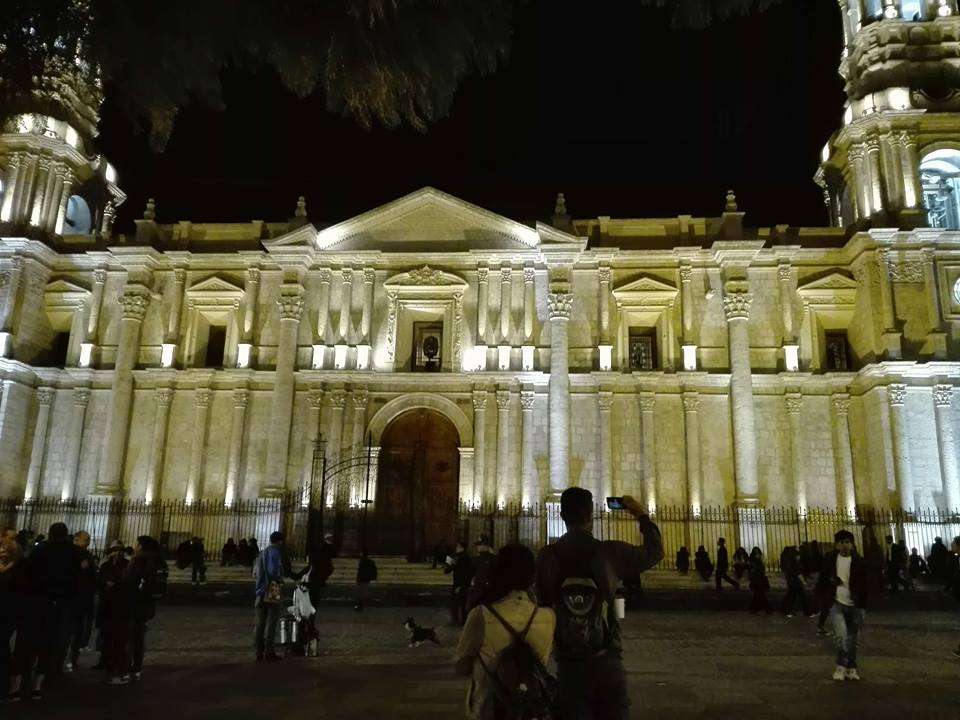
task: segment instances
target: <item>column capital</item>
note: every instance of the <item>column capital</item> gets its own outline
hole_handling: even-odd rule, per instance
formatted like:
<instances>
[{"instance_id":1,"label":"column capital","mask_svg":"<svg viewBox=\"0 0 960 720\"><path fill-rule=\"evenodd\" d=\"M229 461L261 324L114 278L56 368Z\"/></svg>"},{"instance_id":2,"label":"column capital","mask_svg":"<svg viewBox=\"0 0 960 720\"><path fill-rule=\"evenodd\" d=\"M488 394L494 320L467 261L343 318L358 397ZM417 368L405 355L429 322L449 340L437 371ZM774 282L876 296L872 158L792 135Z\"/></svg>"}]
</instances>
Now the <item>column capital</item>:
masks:
<instances>
[{"instance_id":1,"label":"column capital","mask_svg":"<svg viewBox=\"0 0 960 720\"><path fill-rule=\"evenodd\" d=\"M157 406L163 408L168 408L170 405L174 396L174 392L172 388L166 387L157 387L154 392L154 399Z\"/></svg>"},{"instance_id":2,"label":"column capital","mask_svg":"<svg viewBox=\"0 0 960 720\"><path fill-rule=\"evenodd\" d=\"M693 270L692 266L688 264L681 264L678 271L681 283L687 283L691 282L692 278Z\"/></svg>"},{"instance_id":3,"label":"column capital","mask_svg":"<svg viewBox=\"0 0 960 720\"><path fill-rule=\"evenodd\" d=\"M549 316L551 320L569 320L571 314L573 303L573 298L572 294L565 292L550 292L547 297Z\"/></svg>"},{"instance_id":4,"label":"column capital","mask_svg":"<svg viewBox=\"0 0 960 720\"><path fill-rule=\"evenodd\" d=\"M891 407L903 406L905 403L907 392L907 385L900 383L887 385L888 398L888 402Z\"/></svg>"},{"instance_id":5,"label":"column capital","mask_svg":"<svg viewBox=\"0 0 960 720\"><path fill-rule=\"evenodd\" d=\"M599 391L597 394L598 403L600 411L604 413L611 413L614 401L614 394L610 391Z\"/></svg>"},{"instance_id":6,"label":"column capital","mask_svg":"<svg viewBox=\"0 0 960 720\"><path fill-rule=\"evenodd\" d=\"M499 410L508 410L510 405L511 395L510 390L498 390L496 393L496 401Z\"/></svg>"},{"instance_id":7,"label":"column capital","mask_svg":"<svg viewBox=\"0 0 960 720\"><path fill-rule=\"evenodd\" d=\"M375 269L371 267L363 268L363 282L366 284L373 284L375 281Z\"/></svg>"},{"instance_id":8,"label":"column capital","mask_svg":"<svg viewBox=\"0 0 960 720\"><path fill-rule=\"evenodd\" d=\"M261 269L254 267L249 267L246 271L246 281L252 284L256 284L260 283L261 279Z\"/></svg>"},{"instance_id":9,"label":"column capital","mask_svg":"<svg viewBox=\"0 0 960 720\"><path fill-rule=\"evenodd\" d=\"M17 152L10 155L8 161L8 167L12 169L13 168L18 168L20 165L23 157L22 153Z\"/></svg>"},{"instance_id":10,"label":"column capital","mask_svg":"<svg viewBox=\"0 0 960 720\"><path fill-rule=\"evenodd\" d=\"M330 283L331 279L331 270L326 267L322 267L317 270L318 279L322 283Z\"/></svg>"},{"instance_id":11,"label":"column capital","mask_svg":"<svg viewBox=\"0 0 960 720\"><path fill-rule=\"evenodd\" d=\"M209 388L198 388L195 392L195 397L196 407L201 408L208 408L213 395Z\"/></svg>"},{"instance_id":12,"label":"column capital","mask_svg":"<svg viewBox=\"0 0 960 720\"><path fill-rule=\"evenodd\" d=\"M501 280L502 283L510 283L512 275L512 270L511 265L507 264L500 267Z\"/></svg>"},{"instance_id":13,"label":"column capital","mask_svg":"<svg viewBox=\"0 0 960 720\"><path fill-rule=\"evenodd\" d=\"M37 162L38 168L41 170L48 170L51 165L51 159L45 156L41 156Z\"/></svg>"},{"instance_id":14,"label":"column capital","mask_svg":"<svg viewBox=\"0 0 960 720\"><path fill-rule=\"evenodd\" d=\"M722 299L724 313L728 322L737 319L748 319L749 315L750 307L753 301L753 296L750 292L737 291L725 293Z\"/></svg>"},{"instance_id":15,"label":"column capital","mask_svg":"<svg viewBox=\"0 0 960 720\"><path fill-rule=\"evenodd\" d=\"M536 271L534 267L527 266L523 268L523 278L525 283L533 283L535 280Z\"/></svg>"},{"instance_id":16,"label":"column capital","mask_svg":"<svg viewBox=\"0 0 960 720\"><path fill-rule=\"evenodd\" d=\"M359 411L365 411L369 402L369 393L364 389L360 390L355 390L351 393L351 397L354 410Z\"/></svg>"},{"instance_id":17,"label":"column capital","mask_svg":"<svg viewBox=\"0 0 960 720\"><path fill-rule=\"evenodd\" d=\"M612 277L612 271L610 267L611 266L603 265L598 268L598 277L600 283L605 283L610 284Z\"/></svg>"},{"instance_id":18,"label":"column capital","mask_svg":"<svg viewBox=\"0 0 960 720\"><path fill-rule=\"evenodd\" d=\"M781 262L778 266L778 280L781 282L789 282L792 277L792 269L791 265L787 262Z\"/></svg>"},{"instance_id":19,"label":"column capital","mask_svg":"<svg viewBox=\"0 0 960 720\"><path fill-rule=\"evenodd\" d=\"M241 409L246 408L249 400L250 393L248 389L244 388L239 388L234 390L233 395L234 408Z\"/></svg>"},{"instance_id":20,"label":"column capital","mask_svg":"<svg viewBox=\"0 0 960 720\"><path fill-rule=\"evenodd\" d=\"M841 417L844 417L848 415L851 403L851 400L849 395L845 393L838 393L831 396L832 406L837 415Z\"/></svg>"},{"instance_id":21,"label":"column capital","mask_svg":"<svg viewBox=\"0 0 960 720\"><path fill-rule=\"evenodd\" d=\"M105 285L107 278L107 271L102 268L98 268L92 271L92 277L95 284L100 285Z\"/></svg>"},{"instance_id":22,"label":"column capital","mask_svg":"<svg viewBox=\"0 0 960 720\"><path fill-rule=\"evenodd\" d=\"M478 278L478 282L484 283L488 281L489 268L485 266L478 266L477 270Z\"/></svg>"},{"instance_id":23,"label":"column capital","mask_svg":"<svg viewBox=\"0 0 960 720\"><path fill-rule=\"evenodd\" d=\"M934 403L936 407L950 407L952 403L953 387L952 385L944 384L939 384L934 386L932 391Z\"/></svg>"},{"instance_id":24,"label":"column capital","mask_svg":"<svg viewBox=\"0 0 960 720\"><path fill-rule=\"evenodd\" d=\"M700 395L696 392L689 391L683 393L683 403L685 411L689 413L693 413L698 412L700 405Z\"/></svg>"},{"instance_id":25,"label":"column capital","mask_svg":"<svg viewBox=\"0 0 960 720\"><path fill-rule=\"evenodd\" d=\"M521 409L524 411L532 411L535 403L535 391L522 391L520 394L520 399Z\"/></svg>"},{"instance_id":26,"label":"column capital","mask_svg":"<svg viewBox=\"0 0 960 720\"><path fill-rule=\"evenodd\" d=\"M140 322L144 319L150 300L149 292L144 288L135 288L127 288L118 299L122 307L122 317L125 319L132 319Z\"/></svg>"},{"instance_id":27,"label":"column capital","mask_svg":"<svg viewBox=\"0 0 960 720\"><path fill-rule=\"evenodd\" d=\"M786 393L784 396L785 405L788 413L796 415L801 412L803 405L803 395L800 393Z\"/></svg>"},{"instance_id":28,"label":"column capital","mask_svg":"<svg viewBox=\"0 0 960 720\"><path fill-rule=\"evenodd\" d=\"M76 407L86 407L91 397L91 390L88 388L75 388L73 392L73 402Z\"/></svg>"},{"instance_id":29,"label":"column capital","mask_svg":"<svg viewBox=\"0 0 960 720\"><path fill-rule=\"evenodd\" d=\"M280 311L281 320L290 320L299 321L302 316L304 303L303 298L303 289L301 285L282 286L276 301L278 307Z\"/></svg>"},{"instance_id":30,"label":"column capital","mask_svg":"<svg viewBox=\"0 0 960 720\"><path fill-rule=\"evenodd\" d=\"M308 394L308 402L311 409L318 410L322 408L324 399L324 391L319 389L313 389Z\"/></svg>"},{"instance_id":31,"label":"column capital","mask_svg":"<svg viewBox=\"0 0 960 720\"><path fill-rule=\"evenodd\" d=\"M54 388L50 387L42 387L37 389L36 394L38 402L41 406L50 406L54 401L56 392Z\"/></svg>"},{"instance_id":32,"label":"column capital","mask_svg":"<svg viewBox=\"0 0 960 720\"><path fill-rule=\"evenodd\" d=\"M656 403L656 397L655 393L649 392L641 392L638 397L641 412L654 412Z\"/></svg>"},{"instance_id":33,"label":"column capital","mask_svg":"<svg viewBox=\"0 0 960 720\"><path fill-rule=\"evenodd\" d=\"M328 396L331 408L335 410L341 410L345 407L346 397L346 393L341 390L334 390L329 393Z\"/></svg>"},{"instance_id":34,"label":"column capital","mask_svg":"<svg viewBox=\"0 0 960 720\"><path fill-rule=\"evenodd\" d=\"M352 267L343 267L341 270L342 283L347 284L352 284L353 276L353 271Z\"/></svg>"},{"instance_id":35,"label":"column capital","mask_svg":"<svg viewBox=\"0 0 960 720\"><path fill-rule=\"evenodd\" d=\"M475 388L472 393L472 398L474 411L481 411L485 410L488 396L486 389Z\"/></svg>"}]
</instances>

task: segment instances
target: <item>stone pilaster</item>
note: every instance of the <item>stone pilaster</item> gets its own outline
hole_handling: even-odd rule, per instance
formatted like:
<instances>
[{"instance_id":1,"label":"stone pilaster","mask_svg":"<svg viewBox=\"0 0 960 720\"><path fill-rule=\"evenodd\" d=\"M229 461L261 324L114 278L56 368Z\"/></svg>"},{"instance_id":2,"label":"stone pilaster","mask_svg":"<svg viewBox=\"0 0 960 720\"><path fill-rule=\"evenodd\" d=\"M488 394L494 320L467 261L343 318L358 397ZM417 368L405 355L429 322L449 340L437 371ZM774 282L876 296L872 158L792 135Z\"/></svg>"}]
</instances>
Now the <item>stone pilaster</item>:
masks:
<instances>
[{"instance_id":1,"label":"stone pilaster","mask_svg":"<svg viewBox=\"0 0 960 720\"><path fill-rule=\"evenodd\" d=\"M343 268L341 273L342 279L338 335L341 344L348 344L350 340L350 328L352 297L352 290L353 272L352 268Z\"/></svg>"},{"instance_id":2,"label":"stone pilaster","mask_svg":"<svg viewBox=\"0 0 960 720\"><path fill-rule=\"evenodd\" d=\"M475 386L472 396L473 403L474 457L474 503L479 505L485 502L487 497L487 484L485 480L485 455L486 451L485 442L486 408L488 394L485 388L481 386Z\"/></svg>"},{"instance_id":3,"label":"stone pilaster","mask_svg":"<svg viewBox=\"0 0 960 720\"><path fill-rule=\"evenodd\" d=\"M286 475L293 406L298 329L303 310L303 287L298 284L286 284L281 287L277 300L280 316L280 332L278 344L268 446L266 483L262 495L275 497L283 493L286 487Z\"/></svg>"},{"instance_id":4,"label":"stone pilaster","mask_svg":"<svg viewBox=\"0 0 960 720\"><path fill-rule=\"evenodd\" d=\"M0 209L0 222L8 222L12 220L13 212L13 202L16 191L18 187L18 179L23 157L21 153L14 153L9 156L4 181L4 187L6 191Z\"/></svg>"},{"instance_id":5,"label":"stone pilaster","mask_svg":"<svg viewBox=\"0 0 960 720\"><path fill-rule=\"evenodd\" d=\"M599 345L610 345L610 289L612 272L610 266L602 266L598 268L599 293L598 304L598 311L600 327L599 330Z\"/></svg>"},{"instance_id":6,"label":"stone pilaster","mask_svg":"<svg viewBox=\"0 0 960 720\"><path fill-rule=\"evenodd\" d=\"M157 387L154 393L155 412L149 463L146 481L144 498L146 503L150 504L162 498L162 484L169 411L170 405L174 396L174 390L169 387Z\"/></svg>"},{"instance_id":7,"label":"stone pilaster","mask_svg":"<svg viewBox=\"0 0 960 720\"><path fill-rule=\"evenodd\" d=\"M56 214L54 222L54 232L57 234L63 234L69 199L71 195L72 187L75 181L75 176L71 170L66 168L61 186L59 204L56 210Z\"/></svg>"},{"instance_id":8,"label":"stone pilaster","mask_svg":"<svg viewBox=\"0 0 960 720\"><path fill-rule=\"evenodd\" d=\"M165 338L165 342L169 344L178 344L183 312L187 271L181 267L174 270L174 290L169 321Z\"/></svg>"},{"instance_id":9,"label":"stone pilaster","mask_svg":"<svg viewBox=\"0 0 960 720\"><path fill-rule=\"evenodd\" d=\"M754 407L748 324L750 307L753 300L752 294L741 291L727 291L722 299L728 327L728 344L730 364L730 401L732 416L735 470L736 501L741 504L754 504L758 502L759 488L758 483Z\"/></svg>"},{"instance_id":10,"label":"stone pilaster","mask_svg":"<svg viewBox=\"0 0 960 720\"><path fill-rule=\"evenodd\" d=\"M641 392L639 396L640 428L642 443L642 459L643 475L642 492L644 505L648 511L655 511L658 500L655 428L654 413L655 415L656 397L653 392Z\"/></svg>"},{"instance_id":11,"label":"stone pilaster","mask_svg":"<svg viewBox=\"0 0 960 720\"><path fill-rule=\"evenodd\" d=\"M794 327L793 308L792 269L788 263L781 263L778 267L778 274L779 294L782 318L782 345L790 345L795 344L796 332Z\"/></svg>"},{"instance_id":12,"label":"stone pilaster","mask_svg":"<svg viewBox=\"0 0 960 720\"><path fill-rule=\"evenodd\" d=\"M684 346L691 345L696 345L694 334L693 301L692 281L693 271L692 267L688 264L684 264L679 267L679 274L681 289L681 310L682 332L682 342Z\"/></svg>"},{"instance_id":13,"label":"stone pilaster","mask_svg":"<svg viewBox=\"0 0 960 720\"><path fill-rule=\"evenodd\" d=\"M960 511L960 473L958 469L957 450L953 427L953 416L952 409L953 387L944 383L933 387L933 396L942 486L943 506L953 513Z\"/></svg>"},{"instance_id":14,"label":"stone pilaster","mask_svg":"<svg viewBox=\"0 0 960 720\"><path fill-rule=\"evenodd\" d=\"M511 346L512 272L510 265L503 265L501 269L500 306L500 344L504 346Z\"/></svg>"},{"instance_id":15,"label":"stone pilaster","mask_svg":"<svg viewBox=\"0 0 960 720\"><path fill-rule=\"evenodd\" d=\"M324 401L324 393L322 389L316 388L309 391L308 398L308 407L306 427L302 450L302 475L301 479L302 499L305 505L313 496L313 459L315 443L319 438L319 430L321 426L321 414ZM318 473L322 472L322 468L317 468L317 484L321 479Z\"/></svg>"},{"instance_id":16,"label":"stone pilaster","mask_svg":"<svg viewBox=\"0 0 960 720\"><path fill-rule=\"evenodd\" d=\"M849 427L849 412L851 400L848 394L839 393L832 396L832 417L834 458L836 475L836 493L838 509L845 509L850 516L854 515L857 502L853 470L853 461Z\"/></svg>"},{"instance_id":17,"label":"stone pilaster","mask_svg":"<svg viewBox=\"0 0 960 720\"><path fill-rule=\"evenodd\" d=\"M41 387L35 392L38 403L38 410L24 496L24 500L33 500L39 497L46 453L50 411L51 406L55 398L56 392L52 387Z\"/></svg>"},{"instance_id":18,"label":"stone pilaster","mask_svg":"<svg viewBox=\"0 0 960 720\"><path fill-rule=\"evenodd\" d=\"M477 333L475 344L480 345L485 345L487 336L487 323L489 311L488 278L489 268L482 266L477 269L478 277L478 304Z\"/></svg>"},{"instance_id":19,"label":"stone pilaster","mask_svg":"<svg viewBox=\"0 0 960 720\"><path fill-rule=\"evenodd\" d=\"M510 417L511 395L510 390L497 390L496 399L498 410L497 443L496 455L497 461L497 476L494 491L494 498L498 505L512 498L514 483L513 472L511 472L509 447L510 443Z\"/></svg>"},{"instance_id":20,"label":"stone pilaster","mask_svg":"<svg viewBox=\"0 0 960 720\"><path fill-rule=\"evenodd\" d=\"M39 227L41 226L42 217L41 216L44 203L48 190L48 185L52 185L53 175L50 158L45 157L38 158L38 173L33 197L28 209L28 217L30 224ZM48 191L52 191L52 187L50 187Z\"/></svg>"},{"instance_id":21,"label":"stone pilaster","mask_svg":"<svg viewBox=\"0 0 960 720\"><path fill-rule=\"evenodd\" d=\"M331 272L329 268L321 268L318 272L320 283L320 287L318 295L318 312L317 331L318 343L322 344L326 344L326 333L329 320L330 284L331 276Z\"/></svg>"},{"instance_id":22,"label":"stone pilaster","mask_svg":"<svg viewBox=\"0 0 960 720\"><path fill-rule=\"evenodd\" d=\"M6 291L0 313L0 332L13 334L15 327L15 318L20 295L20 289L23 282L23 276L25 263L22 257L14 256L10 261L6 279ZM0 353L5 349L8 357L12 357L13 349L13 342L7 341L6 348L0 347Z\"/></svg>"},{"instance_id":23,"label":"stone pilaster","mask_svg":"<svg viewBox=\"0 0 960 720\"><path fill-rule=\"evenodd\" d=\"M548 306L551 329L551 348L550 371L548 388L549 396L549 435L550 489L553 494L561 492L569 486L570 435L570 407L568 341L568 324L572 308L573 298L569 292L550 292L548 296Z\"/></svg>"},{"instance_id":24,"label":"stone pilaster","mask_svg":"<svg viewBox=\"0 0 960 720\"><path fill-rule=\"evenodd\" d=\"M341 390L333 390L327 394L330 408L326 452L328 470L335 467L341 460L342 433L344 424L343 417L346 399L346 393ZM348 494L349 478L340 473L334 472L331 476L335 486L326 488L326 497L323 501L328 505L332 504L333 500L342 501Z\"/></svg>"},{"instance_id":25,"label":"stone pilaster","mask_svg":"<svg viewBox=\"0 0 960 720\"><path fill-rule=\"evenodd\" d=\"M388 369L392 371L396 352L397 326L399 314L399 294L395 291L389 291L387 294L387 332L385 352Z\"/></svg>"},{"instance_id":26,"label":"stone pilaster","mask_svg":"<svg viewBox=\"0 0 960 720\"><path fill-rule=\"evenodd\" d=\"M195 395L195 420L193 433L185 499L188 506L203 497L203 484L204 454L206 443L210 402L212 398L212 392L207 388L197 388Z\"/></svg>"},{"instance_id":27,"label":"stone pilaster","mask_svg":"<svg viewBox=\"0 0 960 720\"><path fill-rule=\"evenodd\" d=\"M613 458L613 445L611 421L614 398L611 391L600 391L597 396L599 415L599 429L598 448L600 463L600 484L597 502L603 502L605 498L614 495Z\"/></svg>"},{"instance_id":28,"label":"stone pilaster","mask_svg":"<svg viewBox=\"0 0 960 720\"><path fill-rule=\"evenodd\" d=\"M240 473L242 458L245 417L250 395L249 390L245 388L234 389L230 432L227 470L224 503L226 507L232 507L236 499L241 496Z\"/></svg>"},{"instance_id":29,"label":"stone pilaster","mask_svg":"<svg viewBox=\"0 0 960 720\"><path fill-rule=\"evenodd\" d=\"M97 269L92 272L93 283L90 300L90 311L87 320L83 341L91 343L94 345L99 345L99 321L101 312L104 290L107 279L107 272L103 269Z\"/></svg>"},{"instance_id":30,"label":"stone pilaster","mask_svg":"<svg viewBox=\"0 0 960 720\"><path fill-rule=\"evenodd\" d=\"M259 300L259 296L261 277L261 270L252 267L247 269L245 278L244 299L244 310L241 327L240 342L246 344L253 344L254 332L256 325L256 317Z\"/></svg>"},{"instance_id":31,"label":"stone pilaster","mask_svg":"<svg viewBox=\"0 0 960 720\"><path fill-rule=\"evenodd\" d=\"M916 505L913 488L908 431L905 404L907 396L907 387L903 384L892 384L887 387L887 394L890 416L894 464L895 482L901 506L904 510L912 510Z\"/></svg>"},{"instance_id":32,"label":"stone pilaster","mask_svg":"<svg viewBox=\"0 0 960 720\"><path fill-rule=\"evenodd\" d=\"M104 435L104 446L96 492L101 495L115 495L121 491L124 456L126 451L133 386L133 372L139 352L141 326L150 300L150 292L146 287L139 285L128 285L119 300L122 307L122 316L114 372L114 377Z\"/></svg>"},{"instance_id":33,"label":"stone pilaster","mask_svg":"<svg viewBox=\"0 0 960 720\"><path fill-rule=\"evenodd\" d=\"M869 200L872 213L877 213L883 211L882 181L882 177L880 165L880 152L879 141L875 138L869 138L866 143L866 150L865 167L868 175L867 190L870 200Z\"/></svg>"},{"instance_id":34,"label":"stone pilaster","mask_svg":"<svg viewBox=\"0 0 960 720\"><path fill-rule=\"evenodd\" d=\"M683 393L686 462L687 478L687 501L695 514L699 512L703 505L703 496L701 472L700 425L699 411L700 407L700 398L698 393L689 391Z\"/></svg>"},{"instance_id":35,"label":"stone pilaster","mask_svg":"<svg viewBox=\"0 0 960 720\"><path fill-rule=\"evenodd\" d=\"M366 430L366 416L369 399L369 394L365 388L354 388L351 394L353 410L353 417L351 441L351 457L356 459L366 455L364 438ZM364 497L364 484L366 468L358 464L353 473L354 477L353 486L351 490L351 504L358 506Z\"/></svg>"},{"instance_id":36,"label":"stone pilaster","mask_svg":"<svg viewBox=\"0 0 960 720\"><path fill-rule=\"evenodd\" d=\"M923 273L928 325L927 340L922 352L936 359L947 359L947 352L946 334L943 330L938 287L936 275L936 258L934 249L924 249L922 253Z\"/></svg>"},{"instance_id":37,"label":"stone pilaster","mask_svg":"<svg viewBox=\"0 0 960 720\"><path fill-rule=\"evenodd\" d=\"M522 391L520 395L521 415L522 426L521 431L521 469L522 501L523 507L530 507L539 503L542 498L542 490L537 480L537 472L535 463L534 428L533 414L535 402L535 393L531 391Z\"/></svg>"},{"instance_id":38,"label":"stone pilaster","mask_svg":"<svg viewBox=\"0 0 960 720\"><path fill-rule=\"evenodd\" d=\"M73 392L73 400L67 438L67 449L61 491L61 499L66 501L74 498L78 479L80 455L81 453L86 409L91 395L90 388L76 388Z\"/></svg>"},{"instance_id":39,"label":"stone pilaster","mask_svg":"<svg viewBox=\"0 0 960 720\"><path fill-rule=\"evenodd\" d=\"M535 296L535 268L531 267L523 267L524 291L524 345L530 345L533 340L535 319L536 315Z\"/></svg>"},{"instance_id":40,"label":"stone pilaster","mask_svg":"<svg viewBox=\"0 0 960 720\"><path fill-rule=\"evenodd\" d=\"M372 345L371 327L374 299L374 294L375 272L373 268L365 268L363 271L363 299L361 317L361 344Z\"/></svg>"},{"instance_id":41,"label":"stone pilaster","mask_svg":"<svg viewBox=\"0 0 960 720\"><path fill-rule=\"evenodd\" d=\"M802 512L807 511L807 499L806 482L803 470L803 426L801 420L801 413L803 405L803 396L799 393L787 393L784 398L790 430L790 453L789 474L793 489L796 507Z\"/></svg>"},{"instance_id":42,"label":"stone pilaster","mask_svg":"<svg viewBox=\"0 0 960 720\"><path fill-rule=\"evenodd\" d=\"M882 248L875 251L875 256L881 299L881 319L883 327L881 336L882 346L881 350L885 359L898 359L902 358L901 341L901 334L896 329L893 289L890 274L888 258L889 251Z\"/></svg>"}]
</instances>

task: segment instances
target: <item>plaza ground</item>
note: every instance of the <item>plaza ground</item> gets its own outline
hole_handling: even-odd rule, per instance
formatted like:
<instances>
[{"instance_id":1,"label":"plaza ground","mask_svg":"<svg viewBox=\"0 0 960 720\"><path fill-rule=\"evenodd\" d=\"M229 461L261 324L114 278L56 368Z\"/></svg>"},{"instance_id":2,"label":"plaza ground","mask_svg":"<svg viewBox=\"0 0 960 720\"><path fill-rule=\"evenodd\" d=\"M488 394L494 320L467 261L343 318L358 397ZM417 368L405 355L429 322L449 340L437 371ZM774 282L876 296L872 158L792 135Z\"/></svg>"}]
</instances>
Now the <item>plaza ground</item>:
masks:
<instances>
[{"instance_id":1,"label":"plaza ground","mask_svg":"<svg viewBox=\"0 0 960 720\"><path fill-rule=\"evenodd\" d=\"M362 614L334 604L322 608L322 656L315 658L288 658L277 664L252 663L251 641L253 610L249 607L215 604L217 591L211 591L208 605L183 604L163 607L149 630L147 666L141 682L123 687L107 687L101 674L85 668L52 686L42 702L5 706L0 715L11 718L69 717L73 720L227 718L234 720L305 718L445 720L461 718L465 681L453 676L449 660L457 636L442 607L377 607ZM738 610L640 610L629 613L625 626L626 659L633 702L632 717L753 719L960 718L960 661L950 655L960 635L960 615L942 611L881 611L869 613L861 644L863 684L831 681L832 661L830 641L815 636L815 622L800 616L788 620L780 615L754 616ZM408 648L401 622L407 615L438 629L446 647ZM94 657L85 655L83 661L91 666Z\"/></svg>"}]
</instances>

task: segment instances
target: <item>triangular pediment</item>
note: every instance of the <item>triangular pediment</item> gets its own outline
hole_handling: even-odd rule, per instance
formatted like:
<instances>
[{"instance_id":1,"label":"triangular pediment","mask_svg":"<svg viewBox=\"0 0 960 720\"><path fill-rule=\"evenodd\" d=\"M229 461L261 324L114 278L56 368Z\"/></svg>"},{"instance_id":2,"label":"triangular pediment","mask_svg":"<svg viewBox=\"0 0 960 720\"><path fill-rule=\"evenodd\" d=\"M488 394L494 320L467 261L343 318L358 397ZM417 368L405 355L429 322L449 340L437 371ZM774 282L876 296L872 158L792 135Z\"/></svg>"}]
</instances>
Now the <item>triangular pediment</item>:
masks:
<instances>
[{"instance_id":1,"label":"triangular pediment","mask_svg":"<svg viewBox=\"0 0 960 720\"><path fill-rule=\"evenodd\" d=\"M619 287L614 290L614 295L634 293L677 293L676 287L656 279L649 276L643 276L637 279Z\"/></svg>"},{"instance_id":2,"label":"triangular pediment","mask_svg":"<svg viewBox=\"0 0 960 720\"><path fill-rule=\"evenodd\" d=\"M856 291L858 286L855 280L838 272L834 272L798 287L798 292L823 291L848 290Z\"/></svg>"},{"instance_id":3,"label":"triangular pediment","mask_svg":"<svg viewBox=\"0 0 960 720\"><path fill-rule=\"evenodd\" d=\"M534 229L433 188L426 187L411 194L318 232L316 239L318 248L340 251L377 250L391 252L460 252L472 250L522 250L538 247L538 234Z\"/></svg>"},{"instance_id":4,"label":"triangular pediment","mask_svg":"<svg viewBox=\"0 0 960 720\"><path fill-rule=\"evenodd\" d=\"M193 285L188 289L188 294L202 294L236 296L243 294L243 289L223 278L218 276L212 276Z\"/></svg>"},{"instance_id":5,"label":"triangular pediment","mask_svg":"<svg viewBox=\"0 0 960 720\"><path fill-rule=\"evenodd\" d=\"M67 294L77 294L84 295L89 294L89 290L85 288L72 283L63 279L58 279L48 283L44 289L44 293Z\"/></svg>"}]
</instances>

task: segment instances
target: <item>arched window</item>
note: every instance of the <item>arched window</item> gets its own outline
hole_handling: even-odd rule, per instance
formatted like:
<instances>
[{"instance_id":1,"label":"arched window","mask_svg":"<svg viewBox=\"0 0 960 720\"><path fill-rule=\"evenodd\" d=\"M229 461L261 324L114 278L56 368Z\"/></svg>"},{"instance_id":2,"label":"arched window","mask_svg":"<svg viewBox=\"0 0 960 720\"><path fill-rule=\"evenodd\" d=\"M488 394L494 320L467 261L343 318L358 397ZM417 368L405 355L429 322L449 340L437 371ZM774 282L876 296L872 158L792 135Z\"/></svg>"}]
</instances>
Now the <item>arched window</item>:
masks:
<instances>
[{"instance_id":1,"label":"arched window","mask_svg":"<svg viewBox=\"0 0 960 720\"><path fill-rule=\"evenodd\" d=\"M920 21L924 19L923 6L922 0L901 0L901 17L906 20L915 21Z\"/></svg>"},{"instance_id":2,"label":"arched window","mask_svg":"<svg viewBox=\"0 0 960 720\"><path fill-rule=\"evenodd\" d=\"M928 212L928 220L931 227L953 230L960 230L960 151L952 149L942 149L927 154L920 163L920 171L924 202Z\"/></svg>"},{"instance_id":3,"label":"arched window","mask_svg":"<svg viewBox=\"0 0 960 720\"><path fill-rule=\"evenodd\" d=\"M87 234L91 232L92 222L92 217L90 209L86 201L80 195L72 195L68 200L63 231L63 234Z\"/></svg>"},{"instance_id":4,"label":"arched window","mask_svg":"<svg viewBox=\"0 0 960 720\"><path fill-rule=\"evenodd\" d=\"M868 20L876 20L882 18L883 14L883 4L882 0L863 0L864 14L864 24Z\"/></svg>"}]
</instances>

